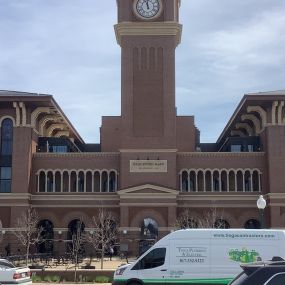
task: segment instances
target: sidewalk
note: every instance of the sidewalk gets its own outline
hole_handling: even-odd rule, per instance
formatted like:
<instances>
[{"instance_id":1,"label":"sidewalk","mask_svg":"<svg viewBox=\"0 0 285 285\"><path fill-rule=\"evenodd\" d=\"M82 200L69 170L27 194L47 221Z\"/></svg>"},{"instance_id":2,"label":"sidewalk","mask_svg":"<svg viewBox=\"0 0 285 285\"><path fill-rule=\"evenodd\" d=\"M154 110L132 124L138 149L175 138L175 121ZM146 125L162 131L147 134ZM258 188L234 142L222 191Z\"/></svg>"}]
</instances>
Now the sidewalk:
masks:
<instances>
[{"instance_id":1,"label":"sidewalk","mask_svg":"<svg viewBox=\"0 0 285 285\"><path fill-rule=\"evenodd\" d=\"M127 263L126 259L121 259L118 257L113 257L111 261L110 261L108 257L104 258L103 266L103 270L114 270L119 266ZM50 263L48 264L42 263L37 263L44 266L44 270L48 271L51 270L57 271L68 270L73 270L75 266L75 265L70 263L66 264L59 264L55 265L55 263ZM93 259L91 264L89 264L90 260L86 258L78 265L78 269L81 269L82 266L88 265L95 266L95 270L101 270L101 260L95 259L96 260ZM129 263L135 260L135 258L130 258L128 259Z\"/></svg>"},{"instance_id":2,"label":"sidewalk","mask_svg":"<svg viewBox=\"0 0 285 285\"><path fill-rule=\"evenodd\" d=\"M111 261L107 258L104 259L103 268L101 270L101 260L94 260L90 265L95 266L95 270L93 269L83 269L82 267L90 262L90 260L86 259L81 263L80 263L78 269L77 267L78 276L82 274L86 277L91 276L91 277L100 276L104 276L112 279L114 272L119 265L126 264L126 260L123 260L118 257L113 257ZM45 276L53 275L57 275L61 276L64 280L73 280L72 276L74 271L74 264L62 264L64 265L50 266L45 266L44 270L36 270L32 271L42 278ZM66 285L76 284L69 281L65 283L59 283ZM43 283L40 281L42 283L34 283L40 285L47 285L47 283ZM100 283L100 285L104 285L105 284L109 285L112 283ZM133 257L130 261L134 261ZM94 284L93 282L88 284Z\"/></svg>"}]
</instances>

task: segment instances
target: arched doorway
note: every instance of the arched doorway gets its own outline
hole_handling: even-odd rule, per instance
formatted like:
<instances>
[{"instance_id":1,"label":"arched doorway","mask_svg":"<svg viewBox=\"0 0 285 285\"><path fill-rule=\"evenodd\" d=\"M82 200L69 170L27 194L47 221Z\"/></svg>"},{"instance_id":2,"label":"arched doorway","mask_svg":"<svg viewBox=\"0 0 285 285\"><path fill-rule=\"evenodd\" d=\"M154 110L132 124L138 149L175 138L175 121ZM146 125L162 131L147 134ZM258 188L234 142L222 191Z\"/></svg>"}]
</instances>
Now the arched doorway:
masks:
<instances>
[{"instance_id":1,"label":"arched doorway","mask_svg":"<svg viewBox=\"0 0 285 285\"><path fill-rule=\"evenodd\" d=\"M246 221L244 225L244 228L247 229L260 229L261 227L261 225L259 221L255 219L250 219Z\"/></svg>"},{"instance_id":2,"label":"arched doorway","mask_svg":"<svg viewBox=\"0 0 285 285\"><path fill-rule=\"evenodd\" d=\"M157 222L153 219L148 217L149 218L144 218L141 224L141 238L139 242L139 255L143 254L146 251L156 242L158 235L158 226Z\"/></svg>"},{"instance_id":3,"label":"arched doorway","mask_svg":"<svg viewBox=\"0 0 285 285\"><path fill-rule=\"evenodd\" d=\"M53 254L54 242L54 233L53 228L54 228L53 224L50 220L44 219L46 220L41 220L38 224L38 228L42 228L41 237L41 242L37 245L37 249L39 253Z\"/></svg>"},{"instance_id":4,"label":"arched doorway","mask_svg":"<svg viewBox=\"0 0 285 285\"><path fill-rule=\"evenodd\" d=\"M70 221L68 225L67 240L68 240L67 245L67 253L71 253L74 246L75 245L78 238L82 238L82 233L83 233L85 228L85 224L79 219L75 219L71 221ZM79 251L83 252L84 250L83 248Z\"/></svg>"}]
</instances>

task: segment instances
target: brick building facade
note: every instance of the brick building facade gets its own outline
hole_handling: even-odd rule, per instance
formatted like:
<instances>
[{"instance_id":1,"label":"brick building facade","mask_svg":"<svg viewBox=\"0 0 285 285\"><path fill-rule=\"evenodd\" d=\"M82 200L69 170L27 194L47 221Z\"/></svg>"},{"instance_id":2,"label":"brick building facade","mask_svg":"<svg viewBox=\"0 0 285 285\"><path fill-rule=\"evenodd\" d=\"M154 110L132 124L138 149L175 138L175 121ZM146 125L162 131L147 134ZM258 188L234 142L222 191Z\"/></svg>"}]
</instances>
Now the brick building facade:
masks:
<instances>
[{"instance_id":1,"label":"brick building facade","mask_svg":"<svg viewBox=\"0 0 285 285\"><path fill-rule=\"evenodd\" d=\"M0 91L0 219L2 247L8 242L17 219L27 207L35 208L43 221L49 225L54 239L53 251L64 252L64 243L55 242L67 239L73 220L83 219L86 231L90 226L91 219L101 207L112 212L120 232L120 241L136 254L140 240L147 240L148 236L142 228L151 224L159 238L174 229L175 221L185 209L190 209L194 221L213 208L217 210L217 217L225 227L260 227L256 200L260 194L264 194L268 205L265 212L266 226L276 228L285 227L285 196L284 192L285 178L285 92L268 92L245 95L215 144L201 144L193 116L177 116L175 104L175 50L181 39L182 27L179 22L180 0L156 0L153 8L145 11L139 5L139 1L117 0L118 10L118 22L115 26L116 37L122 51L122 115L117 117L103 117L100 132L100 144L86 144L82 139L51 95L9 91Z\"/></svg>"}]
</instances>

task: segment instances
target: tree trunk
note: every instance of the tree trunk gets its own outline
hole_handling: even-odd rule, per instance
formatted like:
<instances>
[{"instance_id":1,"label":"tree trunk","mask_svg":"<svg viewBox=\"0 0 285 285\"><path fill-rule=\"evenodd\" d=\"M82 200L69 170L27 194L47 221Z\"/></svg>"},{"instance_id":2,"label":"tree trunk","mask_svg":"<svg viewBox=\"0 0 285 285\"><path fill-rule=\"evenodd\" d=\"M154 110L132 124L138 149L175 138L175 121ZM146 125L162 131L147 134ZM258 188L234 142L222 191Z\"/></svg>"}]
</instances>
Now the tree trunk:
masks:
<instances>
[{"instance_id":1,"label":"tree trunk","mask_svg":"<svg viewBox=\"0 0 285 285\"><path fill-rule=\"evenodd\" d=\"M104 248L103 246L101 253L101 269L103 269L104 253Z\"/></svg>"},{"instance_id":2,"label":"tree trunk","mask_svg":"<svg viewBox=\"0 0 285 285\"><path fill-rule=\"evenodd\" d=\"M30 245L28 242L26 250L26 266L28 266L28 262L29 252Z\"/></svg>"},{"instance_id":3,"label":"tree trunk","mask_svg":"<svg viewBox=\"0 0 285 285\"><path fill-rule=\"evenodd\" d=\"M74 278L74 282L77 283L77 262L76 260L75 263L75 267ZM77 260L77 258L75 259Z\"/></svg>"}]
</instances>

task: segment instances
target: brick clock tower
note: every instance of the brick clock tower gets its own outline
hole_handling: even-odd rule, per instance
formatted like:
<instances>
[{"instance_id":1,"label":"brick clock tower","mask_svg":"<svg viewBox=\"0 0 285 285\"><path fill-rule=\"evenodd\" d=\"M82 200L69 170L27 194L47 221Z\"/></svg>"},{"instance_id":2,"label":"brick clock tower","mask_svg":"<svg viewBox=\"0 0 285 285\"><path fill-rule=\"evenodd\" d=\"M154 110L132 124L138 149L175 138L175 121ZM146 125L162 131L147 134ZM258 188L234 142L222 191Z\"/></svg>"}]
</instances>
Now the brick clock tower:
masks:
<instances>
[{"instance_id":1,"label":"brick clock tower","mask_svg":"<svg viewBox=\"0 0 285 285\"><path fill-rule=\"evenodd\" d=\"M103 151L116 151L120 149L177 149L177 122L175 102L175 49L180 42L182 27L179 23L179 14L180 0L117 0L118 10L118 23L115 27L117 41L121 48L122 79L121 83L122 95L121 99L122 117L103 117L101 132L101 145Z\"/></svg>"}]
</instances>

